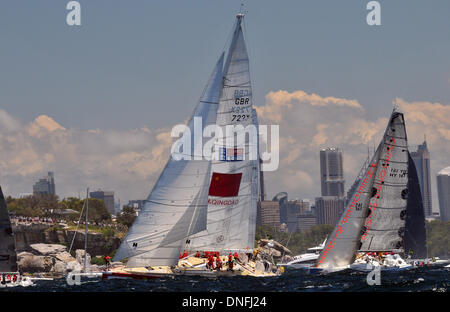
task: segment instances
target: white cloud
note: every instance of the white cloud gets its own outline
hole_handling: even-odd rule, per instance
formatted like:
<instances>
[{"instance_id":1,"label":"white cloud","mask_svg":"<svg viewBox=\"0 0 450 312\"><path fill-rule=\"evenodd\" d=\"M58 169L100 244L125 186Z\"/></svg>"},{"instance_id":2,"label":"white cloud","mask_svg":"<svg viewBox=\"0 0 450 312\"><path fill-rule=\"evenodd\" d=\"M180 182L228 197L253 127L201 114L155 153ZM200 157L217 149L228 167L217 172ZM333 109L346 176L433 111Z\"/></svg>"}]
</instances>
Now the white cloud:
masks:
<instances>
[{"instance_id":1,"label":"white cloud","mask_svg":"<svg viewBox=\"0 0 450 312\"><path fill-rule=\"evenodd\" d=\"M61 196L83 195L86 187L114 190L123 205L129 199L142 199L148 195L169 156L172 141L169 127L162 129L143 128L123 130L107 130L99 129L83 130L65 127L45 114L28 123L24 123L0 109L0 181L6 194L15 196L24 192L31 192L33 183L48 171L55 171L57 193ZM343 148L346 184L349 188L367 155L367 149L378 145L387 123L390 111L386 111L385 117L374 119L367 115L362 105L357 100L308 94L300 90L291 93L281 90L267 94L265 106L256 107L261 124L280 124L280 165L277 171L264 173L268 198L281 191L287 191L291 198L308 198L312 200L320 194L319 165L319 149L333 146ZM393 103L400 107L405 114L409 143L414 148L422 141L425 133L432 158L432 186L435 191L435 173L450 164L450 106L438 103L424 102L408 102L402 99L395 99ZM439 205L434 198L435 211Z\"/></svg>"},{"instance_id":2,"label":"white cloud","mask_svg":"<svg viewBox=\"0 0 450 312\"><path fill-rule=\"evenodd\" d=\"M0 159L0 181L6 194L16 196L22 193L32 192L32 185L48 171L55 171L55 176L57 193L62 197L84 194L84 190L88 185L92 189L115 190L116 198L121 198L121 203L125 204L128 199L145 199L169 156L171 140L170 133L165 129L148 130L148 128L132 129L124 131L95 129L86 131L72 128L67 129L48 116L42 115L28 124L22 123L0 109L0 148L2 152Z\"/></svg>"},{"instance_id":3,"label":"white cloud","mask_svg":"<svg viewBox=\"0 0 450 312\"><path fill-rule=\"evenodd\" d=\"M368 154L368 147L372 151L374 145L377 146L386 127L390 111L386 111L385 117L374 119L367 116L363 107L355 100L331 97L324 97L314 94L310 95L301 90L290 93L283 90L268 93L265 105L257 108L260 124L269 124L276 123L280 124L280 166L276 172L269 172L265 174L266 192L271 196L280 191L286 191L293 197L313 198L320 195L319 158L319 150L324 147L340 147L344 152L344 164L346 183L346 188L349 188ZM426 132L428 145L432 156L432 186L435 190L435 172L450 164L450 106L438 103L422 102L413 102L409 103L401 99L395 99L393 104L398 105L405 114L408 136L411 150L415 150L417 144L423 142L423 136ZM434 205L436 211L438 204L436 199Z\"/></svg>"}]
</instances>

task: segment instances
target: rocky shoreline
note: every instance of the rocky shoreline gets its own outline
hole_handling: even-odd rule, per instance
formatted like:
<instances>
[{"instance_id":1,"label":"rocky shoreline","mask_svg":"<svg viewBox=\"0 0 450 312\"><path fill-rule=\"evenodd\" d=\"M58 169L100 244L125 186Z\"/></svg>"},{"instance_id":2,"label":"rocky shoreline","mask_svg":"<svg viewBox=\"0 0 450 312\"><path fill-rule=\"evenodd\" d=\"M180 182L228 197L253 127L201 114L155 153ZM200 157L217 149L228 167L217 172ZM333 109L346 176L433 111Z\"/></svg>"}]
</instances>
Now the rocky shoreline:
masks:
<instances>
[{"instance_id":1,"label":"rocky shoreline","mask_svg":"<svg viewBox=\"0 0 450 312\"><path fill-rule=\"evenodd\" d=\"M12 228L15 238L17 252L27 251L29 252L33 252L31 245L40 243L49 244L57 244L66 246L70 246L74 235L76 233L72 249L84 249L84 230L72 230L61 224L57 225L52 225L39 223L25 224L17 224L13 223ZM119 247L121 242L120 238L113 236L106 236L100 233L89 231L88 234L88 253L94 256L103 256L111 253Z\"/></svg>"},{"instance_id":2,"label":"rocky shoreline","mask_svg":"<svg viewBox=\"0 0 450 312\"><path fill-rule=\"evenodd\" d=\"M78 249L75 252L75 258L67 251L66 246L55 244L47 244L39 243L30 245L30 251L21 252L17 254L18 260L18 264L20 271L24 273L35 274L37 273L47 275L58 276L66 274L72 271L80 271L83 269L84 261L84 250ZM101 267L96 265L91 264L91 256L87 252L87 262L89 266L89 270L93 272L101 271Z\"/></svg>"},{"instance_id":3,"label":"rocky shoreline","mask_svg":"<svg viewBox=\"0 0 450 312\"><path fill-rule=\"evenodd\" d=\"M12 225L16 243L17 258L19 270L26 274L31 274L39 276L50 276L54 277L64 275L72 271L79 271L83 269L84 261L84 231L80 230L76 233L72 249L75 253L71 255L68 250L72 242L75 231L59 226L39 223L23 224L13 224ZM102 267L97 265L91 264L91 255L103 258L105 255L109 254L119 247L121 241L120 238L111 236L107 237L101 233L88 231L88 242L87 263L91 272L101 271Z\"/></svg>"}]
</instances>

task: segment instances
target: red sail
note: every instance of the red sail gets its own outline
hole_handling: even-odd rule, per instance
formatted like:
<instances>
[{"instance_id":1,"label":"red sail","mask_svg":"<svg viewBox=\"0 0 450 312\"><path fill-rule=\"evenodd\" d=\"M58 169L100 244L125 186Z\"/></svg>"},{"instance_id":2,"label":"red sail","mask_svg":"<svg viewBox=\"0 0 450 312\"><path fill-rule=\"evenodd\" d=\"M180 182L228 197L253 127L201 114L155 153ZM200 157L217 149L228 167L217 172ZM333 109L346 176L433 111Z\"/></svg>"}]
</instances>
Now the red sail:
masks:
<instances>
[{"instance_id":1,"label":"red sail","mask_svg":"<svg viewBox=\"0 0 450 312\"><path fill-rule=\"evenodd\" d=\"M229 174L223 173L219 173L213 172L209 190L209 196L228 197L234 197L238 195L242 176L242 173Z\"/></svg>"}]
</instances>

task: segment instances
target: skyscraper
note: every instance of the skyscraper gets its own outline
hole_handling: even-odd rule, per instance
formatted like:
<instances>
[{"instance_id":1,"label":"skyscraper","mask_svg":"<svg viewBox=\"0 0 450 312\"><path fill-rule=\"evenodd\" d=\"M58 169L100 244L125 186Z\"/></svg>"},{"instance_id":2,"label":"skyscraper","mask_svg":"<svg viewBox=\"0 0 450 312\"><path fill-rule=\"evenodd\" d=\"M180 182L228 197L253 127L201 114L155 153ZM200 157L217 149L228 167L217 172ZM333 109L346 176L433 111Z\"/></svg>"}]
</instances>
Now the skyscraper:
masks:
<instances>
[{"instance_id":1,"label":"skyscraper","mask_svg":"<svg viewBox=\"0 0 450 312\"><path fill-rule=\"evenodd\" d=\"M345 182L343 172L343 155L341 150L337 148L325 148L320 151L320 164L321 186L321 196L333 196L344 197L344 186Z\"/></svg>"},{"instance_id":2,"label":"skyscraper","mask_svg":"<svg viewBox=\"0 0 450 312\"><path fill-rule=\"evenodd\" d=\"M53 172L48 172L48 173L47 177L38 180L33 186L33 193L35 194L48 195L56 195L55 191L55 187L54 176Z\"/></svg>"},{"instance_id":3,"label":"skyscraper","mask_svg":"<svg viewBox=\"0 0 450 312\"><path fill-rule=\"evenodd\" d=\"M416 152L411 152L411 156L414 161L417 171L420 187L422 195L425 214L426 218L432 215L432 202L431 185L430 154L427 148L426 140L424 140L423 144L418 145L418 148Z\"/></svg>"},{"instance_id":4,"label":"skyscraper","mask_svg":"<svg viewBox=\"0 0 450 312\"><path fill-rule=\"evenodd\" d=\"M91 198L93 198L103 200L106 207L110 214L115 214L114 199L114 192L112 191L107 192L105 191L97 190L99 191L91 192L89 194Z\"/></svg>"},{"instance_id":5,"label":"skyscraper","mask_svg":"<svg viewBox=\"0 0 450 312\"><path fill-rule=\"evenodd\" d=\"M317 224L327 224L334 225L338 222L340 217L344 210L345 206L345 200L343 197L331 196L323 196L315 199L315 204L316 206L315 211L317 220Z\"/></svg>"},{"instance_id":6,"label":"skyscraper","mask_svg":"<svg viewBox=\"0 0 450 312\"><path fill-rule=\"evenodd\" d=\"M259 203L258 225L269 226L277 230L281 229L280 228L280 205L278 201L263 201Z\"/></svg>"},{"instance_id":7,"label":"skyscraper","mask_svg":"<svg viewBox=\"0 0 450 312\"><path fill-rule=\"evenodd\" d=\"M437 176L438 195L439 201L439 205L441 220L444 222L450 221L450 167L446 167L439 172Z\"/></svg>"}]
</instances>

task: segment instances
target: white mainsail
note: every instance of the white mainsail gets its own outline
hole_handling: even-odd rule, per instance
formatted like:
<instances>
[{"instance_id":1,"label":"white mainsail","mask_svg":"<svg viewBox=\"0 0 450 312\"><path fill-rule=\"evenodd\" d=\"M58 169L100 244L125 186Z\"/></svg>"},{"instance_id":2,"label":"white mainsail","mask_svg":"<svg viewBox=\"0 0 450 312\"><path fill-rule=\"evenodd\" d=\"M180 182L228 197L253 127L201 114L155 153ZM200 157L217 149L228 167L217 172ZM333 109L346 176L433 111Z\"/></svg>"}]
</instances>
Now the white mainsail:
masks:
<instances>
[{"instance_id":1,"label":"white mainsail","mask_svg":"<svg viewBox=\"0 0 450 312\"><path fill-rule=\"evenodd\" d=\"M401 216L406 210L408 191L408 152L406 131L403 114L395 111L392 115L390 123L382 142L382 155L377 167L375 179L373 183L373 188L377 194L370 199L368 216L365 222L364 234L361 237L362 246L359 251L392 251L399 253L404 251L403 242L403 238L405 230L405 218Z\"/></svg>"},{"instance_id":2,"label":"white mainsail","mask_svg":"<svg viewBox=\"0 0 450 312\"><path fill-rule=\"evenodd\" d=\"M407 181L407 145L403 114L394 110L392 114L382 140L377 149L362 179L359 183L339 221L326 243L316 264L319 268L332 268L345 267L353 262L357 251L367 249L368 243L370 248L374 247L386 250L400 249L398 245L398 231L402 226L400 212L405 209L406 200L403 199ZM381 242L385 239L390 248L388 248Z\"/></svg>"},{"instance_id":3,"label":"white mainsail","mask_svg":"<svg viewBox=\"0 0 450 312\"><path fill-rule=\"evenodd\" d=\"M131 267L165 265L171 266L177 264L180 251L187 237L206 228L206 214L211 165L210 161L203 158L201 153L197 155L197 151L202 151L203 141L196 138L190 150L173 153L156 183L139 215L133 224L119 248L114 259L116 261L129 258L127 266ZM200 130L202 134L205 127L215 123L217 112L220 90L222 86L222 73L224 54L222 54L195 109L193 114L187 125L192 137L194 136L194 120L198 117L202 117L202 126ZM191 160L187 159L175 160L175 156L186 156L191 155Z\"/></svg>"},{"instance_id":4,"label":"white mainsail","mask_svg":"<svg viewBox=\"0 0 450 312\"><path fill-rule=\"evenodd\" d=\"M241 25L244 14L238 14L232 38L224 68L223 85L220 97L217 119L217 126L222 128L225 135L227 126L237 126L236 130L240 135L244 135L244 142L236 143L235 138L228 135L224 140L218 140L215 146L219 154L219 159L212 161L211 170L212 174L209 192L207 219L207 229L189 238L186 248L191 251L208 250L218 251L241 250L253 250L255 235L258 188L258 139L256 114L252 106L252 92L249 68L249 61ZM248 126L249 132L243 129Z\"/></svg>"}]
</instances>

